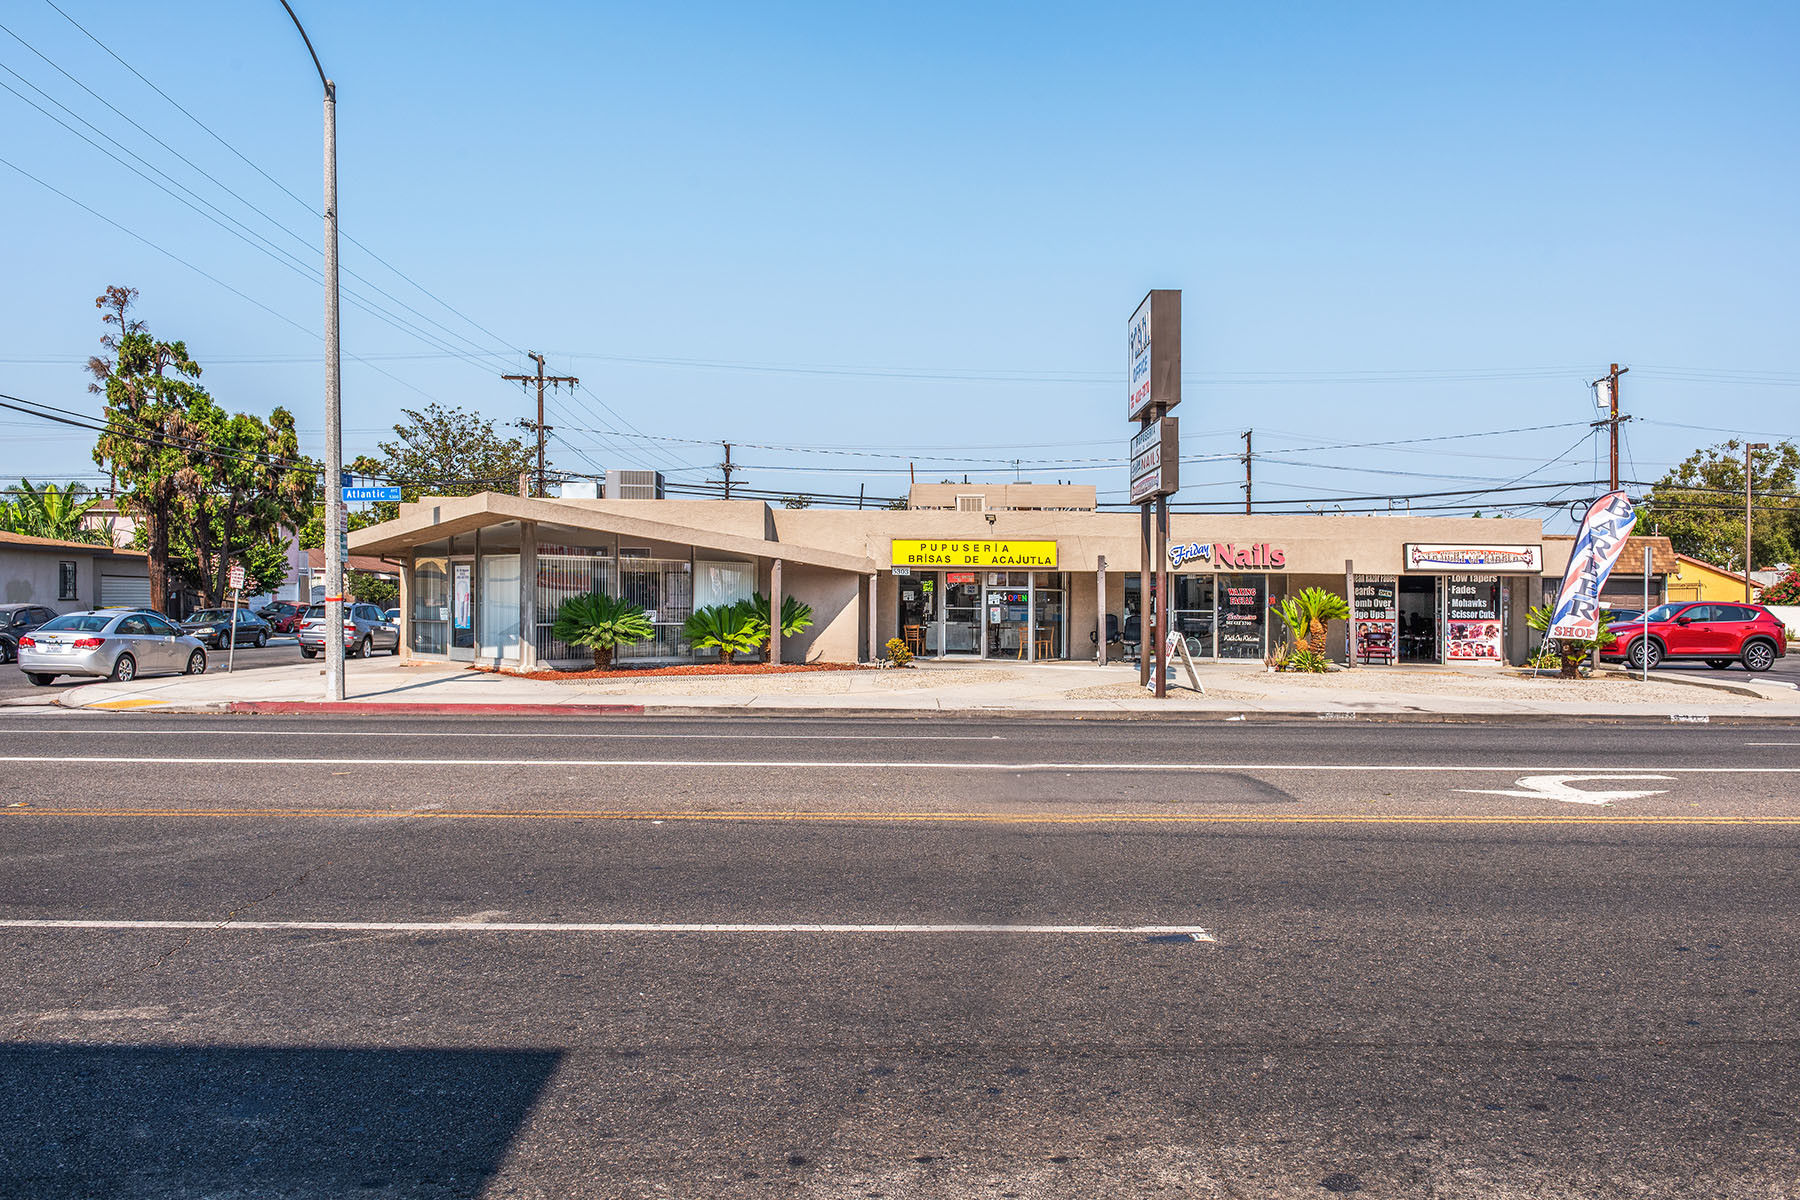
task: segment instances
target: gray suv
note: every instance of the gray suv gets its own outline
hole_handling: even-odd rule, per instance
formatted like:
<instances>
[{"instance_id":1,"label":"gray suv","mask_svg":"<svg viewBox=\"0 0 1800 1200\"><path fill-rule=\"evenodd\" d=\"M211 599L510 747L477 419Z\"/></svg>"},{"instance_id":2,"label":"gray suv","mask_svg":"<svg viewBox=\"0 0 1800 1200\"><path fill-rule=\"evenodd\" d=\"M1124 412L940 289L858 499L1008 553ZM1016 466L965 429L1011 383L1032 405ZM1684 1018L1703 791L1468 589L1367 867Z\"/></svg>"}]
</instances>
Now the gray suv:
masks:
<instances>
[{"instance_id":1,"label":"gray suv","mask_svg":"<svg viewBox=\"0 0 1800 1200\"><path fill-rule=\"evenodd\" d=\"M382 610L371 604L353 603L344 606L343 635L345 650L350 657L368 657L377 649L384 649L398 655L400 647L400 633L398 624L386 621ZM325 604L315 604L307 609L297 628L297 635L301 656L308 659L318 656L324 649L327 629Z\"/></svg>"},{"instance_id":2,"label":"gray suv","mask_svg":"<svg viewBox=\"0 0 1800 1200\"><path fill-rule=\"evenodd\" d=\"M206 653L200 642L154 611L137 609L107 609L61 615L20 638L18 645L19 666L33 685L47 686L60 675L106 677L127 682L142 674L169 673L204 674L206 669Z\"/></svg>"}]
</instances>

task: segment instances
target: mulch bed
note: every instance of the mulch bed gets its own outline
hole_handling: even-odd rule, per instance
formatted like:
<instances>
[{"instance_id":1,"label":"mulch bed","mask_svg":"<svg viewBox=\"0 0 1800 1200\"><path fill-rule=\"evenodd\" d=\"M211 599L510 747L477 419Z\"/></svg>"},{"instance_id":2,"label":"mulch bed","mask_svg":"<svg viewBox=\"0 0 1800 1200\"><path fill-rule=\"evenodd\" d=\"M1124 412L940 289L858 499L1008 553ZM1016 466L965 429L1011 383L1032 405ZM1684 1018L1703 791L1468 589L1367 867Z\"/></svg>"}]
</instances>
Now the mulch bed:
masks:
<instances>
[{"instance_id":1,"label":"mulch bed","mask_svg":"<svg viewBox=\"0 0 1800 1200\"><path fill-rule=\"evenodd\" d=\"M616 667L608 669L564 670L547 669L528 672L509 670L495 672L492 668L478 667L471 669L535 680L556 681L589 680L624 680L649 677L680 676L765 675L833 671L854 671L862 669L858 664L832 663L792 664L736 663L731 665L719 664L694 664L653 667Z\"/></svg>"}]
</instances>

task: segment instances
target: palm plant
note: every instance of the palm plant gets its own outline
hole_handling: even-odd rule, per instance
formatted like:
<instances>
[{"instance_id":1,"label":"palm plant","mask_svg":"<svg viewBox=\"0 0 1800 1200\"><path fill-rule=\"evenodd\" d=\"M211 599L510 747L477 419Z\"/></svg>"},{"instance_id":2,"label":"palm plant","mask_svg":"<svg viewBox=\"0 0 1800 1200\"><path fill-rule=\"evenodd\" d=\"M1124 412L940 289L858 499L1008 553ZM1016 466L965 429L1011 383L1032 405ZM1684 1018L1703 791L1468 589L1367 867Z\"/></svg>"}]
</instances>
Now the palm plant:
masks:
<instances>
[{"instance_id":1,"label":"palm plant","mask_svg":"<svg viewBox=\"0 0 1800 1200\"><path fill-rule=\"evenodd\" d=\"M1324 656L1327 640L1327 620L1348 620L1351 614L1346 599L1324 588L1307 587L1292 598L1308 623L1303 642L1316 655ZM1296 644L1303 640L1296 630Z\"/></svg>"},{"instance_id":2,"label":"palm plant","mask_svg":"<svg viewBox=\"0 0 1800 1200\"><path fill-rule=\"evenodd\" d=\"M1599 609L1597 615L1596 637L1592 639L1573 639L1561 638L1546 641L1540 653L1551 650L1560 660L1559 678L1578 679L1581 665L1598 648L1607 646L1616 639L1606 630L1612 616L1609 610ZM1551 626L1552 610L1547 604L1528 609L1527 623L1530 628L1541 633L1547 632Z\"/></svg>"},{"instance_id":3,"label":"palm plant","mask_svg":"<svg viewBox=\"0 0 1800 1200\"><path fill-rule=\"evenodd\" d=\"M1308 645L1311 622L1310 616L1296 597L1290 596L1278 602L1271 601L1271 607L1288 628L1293 646L1297 648Z\"/></svg>"},{"instance_id":4,"label":"palm plant","mask_svg":"<svg viewBox=\"0 0 1800 1200\"><path fill-rule=\"evenodd\" d=\"M610 668L616 647L637 644L654 636L654 626L641 606L600 591L569 597L558 609L552 636L568 645L589 647L596 670Z\"/></svg>"},{"instance_id":5,"label":"palm plant","mask_svg":"<svg viewBox=\"0 0 1800 1200\"><path fill-rule=\"evenodd\" d=\"M28 479L21 479L14 502L0 501L0 531L67 541L101 542L102 531L83 528L83 520L101 499L81 483L70 483L65 488L53 484L35 485Z\"/></svg>"},{"instance_id":6,"label":"palm plant","mask_svg":"<svg viewBox=\"0 0 1800 1200\"><path fill-rule=\"evenodd\" d=\"M798 635L813 624L812 609L789 595L784 598L781 609L781 634L784 638ZM766 640L771 615L769 598L761 593L754 593L749 603L762 626Z\"/></svg>"},{"instance_id":7,"label":"palm plant","mask_svg":"<svg viewBox=\"0 0 1800 1200\"><path fill-rule=\"evenodd\" d=\"M725 665L731 665L736 654L753 652L767 639L768 624L759 617L751 601L741 601L736 603L708 606L697 609L690 615L684 627L684 635L695 649L717 648Z\"/></svg>"}]
</instances>

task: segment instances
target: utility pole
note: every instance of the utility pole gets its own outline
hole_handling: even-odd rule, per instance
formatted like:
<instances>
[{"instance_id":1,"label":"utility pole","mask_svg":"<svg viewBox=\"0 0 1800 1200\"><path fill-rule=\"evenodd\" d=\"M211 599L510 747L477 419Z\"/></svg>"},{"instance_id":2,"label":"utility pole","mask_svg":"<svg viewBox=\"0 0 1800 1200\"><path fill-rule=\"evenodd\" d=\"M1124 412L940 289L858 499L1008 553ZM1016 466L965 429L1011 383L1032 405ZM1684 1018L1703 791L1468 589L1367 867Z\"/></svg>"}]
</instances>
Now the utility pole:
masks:
<instances>
[{"instance_id":1,"label":"utility pole","mask_svg":"<svg viewBox=\"0 0 1800 1200\"><path fill-rule=\"evenodd\" d=\"M1616 491L1620 488L1619 465L1619 425L1630 418L1619 415L1619 398L1620 376L1630 370L1613 363L1607 376L1593 382L1590 386L1598 389L1603 383L1606 387L1606 408L1609 415L1591 424L1595 426L1604 425L1608 427L1610 447L1609 456L1609 491Z\"/></svg>"},{"instance_id":2,"label":"utility pole","mask_svg":"<svg viewBox=\"0 0 1800 1200\"><path fill-rule=\"evenodd\" d=\"M1745 558L1743 571L1745 588L1745 600L1748 604L1753 600L1751 579L1752 561L1752 526L1753 452L1768 449L1768 444L1764 443L1745 444L1745 469L1746 473L1745 488Z\"/></svg>"},{"instance_id":3,"label":"utility pole","mask_svg":"<svg viewBox=\"0 0 1800 1200\"><path fill-rule=\"evenodd\" d=\"M727 500L731 499L731 476L736 469L731 460L732 443L723 442L724 460L719 466L722 473L723 491L723 498Z\"/></svg>"},{"instance_id":4,"label":"utility pole","mask_svg":"<svg viewBox=\"0 0 1800 1200\"><path fill-rule=\"evenodd\" d=\"M573 388L579 384L579 378L571 376L545 376L545 356L532 352L527 352L527 357L535 361L537 368L535 375L503 375L502 379L527 385L535 379L537 391L537 413L535 425L531 425L536 434L536 494L541 498L546 492L545 437L548 428L545 423L544 396L546 383L556 388L565 383Z\"/></svg>"},{"instance_id":5,"label":"utility pole","mask_svg":"<svg viewBox=\"0 0 1800 1200\"><path fill-rule=\"evenodd\" d=\"M1244 514L1249 515L1252 511L1252 464L1253 460L1252 449L1252 430L1246 430L1242 435L1245 445L1245 453L1240 456L1244 466L1245 481L1241 488L1245 491L1244 505Z\"/></svg>"}]
</instances>

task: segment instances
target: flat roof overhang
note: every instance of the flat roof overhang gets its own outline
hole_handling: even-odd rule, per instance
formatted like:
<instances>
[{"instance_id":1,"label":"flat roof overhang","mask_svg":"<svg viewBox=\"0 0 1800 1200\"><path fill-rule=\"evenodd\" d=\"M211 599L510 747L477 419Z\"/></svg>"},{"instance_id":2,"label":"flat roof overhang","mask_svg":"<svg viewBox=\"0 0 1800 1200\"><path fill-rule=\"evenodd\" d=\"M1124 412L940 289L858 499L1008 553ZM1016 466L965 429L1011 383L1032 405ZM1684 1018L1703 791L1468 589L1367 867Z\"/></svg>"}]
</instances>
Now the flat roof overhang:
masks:
<instances>
[{"instance_id":1,"label":"flat roof overhang","mask_svg":"<svg viewBox=\"0 0 1800 1200\"><path fill-rule=\"evenodd\" d=\"M883 569L873 558L806 546L699 529L607 511L593 510L547 500L487 492L467 497L428 497L397 519L349 533L349 549L353 554L382 556L411 551L422 545L509 521L525 521L677 544L756 559L775 560L861 574L877 573Z\"/></svg>"}]
</instances>

